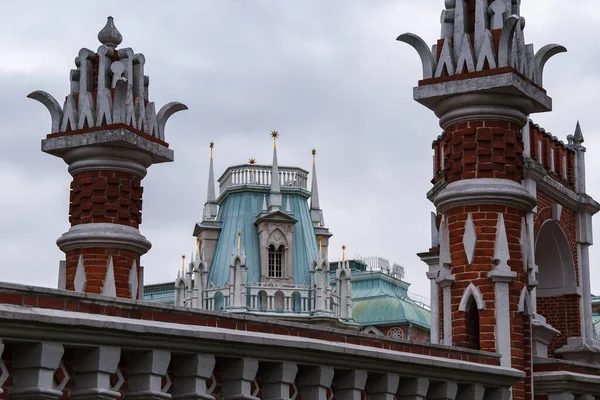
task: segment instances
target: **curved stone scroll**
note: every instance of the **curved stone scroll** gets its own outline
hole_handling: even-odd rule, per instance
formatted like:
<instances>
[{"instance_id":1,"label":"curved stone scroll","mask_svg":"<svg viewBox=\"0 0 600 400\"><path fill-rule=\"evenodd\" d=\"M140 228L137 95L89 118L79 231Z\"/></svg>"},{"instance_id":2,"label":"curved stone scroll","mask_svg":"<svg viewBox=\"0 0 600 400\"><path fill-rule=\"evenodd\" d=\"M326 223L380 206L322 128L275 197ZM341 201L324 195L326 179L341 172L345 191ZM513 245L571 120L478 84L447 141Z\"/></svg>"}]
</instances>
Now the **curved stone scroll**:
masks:
<instances>
[{"instance_id":1,"label":"curved stone scroll","mask_svg":"<svg viewBox=\"0 0 600 400\"><path fill-rule=\"evenodd\" d=\"M59 132L61 122L63 114L62 108L54 97L48 93L44 91L37 90L30 93L27 97L35 100L43 104L47 108L50 113L51 117L51 133Z\"/></svg>"},{"instance_id":2,"label":"curved stone scroll","mask_svg":"<svg viewBox=\"0 0 600 400\"><path fill-rule=\"evenodd\" d=\"M422 63L423 75L423 79L428 79L433 78L436 64L434 57L426 42L423 39L416 35L411 33L404 33L397 37L396 41L397 40L408 44L415 49L418 53L420 57Z\"/></svg>"},{"instance_id":3,"label":"curved stone scroll","mask_svg":"<svg viewBox=\"0 0 600 400\"><path fill-rule=\"evenodd\" d=\"M539 49L535 54L534 63L534 82L539 85L543 87L543 73L545 65L548 60L555 55L560 53L567 52L567 50L564 46L556 44L549 44Z\"/></svg>"},{"instance_id":4,"label":"curved stone scroll","mask_svg":"<svg viewBox=\"0 0 600 400\"><path fill-rule=\"evenodd\" d=\"M162 107L159 111L157 115L158 129L159 139L163 141L165 140L165 135L164 131L167 120L175 113L179 111L187 110L188 108L187 106L181 103L177 102L170 102Z\"/></svg>"},{"instance_id":5,"label":"curved stone scroll","mask_svg":"<svg viewBox=\"0 0 600 400\"><path fill-rule=\"evenodd\" d=\"M520 18L516 15L511 15L505 20L503 28L501 34L499 43L498 58L498 67L500 68L508 66L513 53L512 45L513 46L515 31Z\"/></svg>"}]
</instances>

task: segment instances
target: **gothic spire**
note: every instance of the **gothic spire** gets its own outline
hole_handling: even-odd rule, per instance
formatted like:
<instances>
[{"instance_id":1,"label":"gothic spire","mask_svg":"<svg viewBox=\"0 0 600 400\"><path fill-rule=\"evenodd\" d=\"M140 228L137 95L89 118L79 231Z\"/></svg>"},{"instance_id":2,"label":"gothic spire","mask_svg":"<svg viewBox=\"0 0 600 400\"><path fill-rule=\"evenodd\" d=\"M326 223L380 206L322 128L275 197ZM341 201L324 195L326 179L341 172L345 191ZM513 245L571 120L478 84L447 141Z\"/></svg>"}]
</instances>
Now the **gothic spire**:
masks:
<instances>
[{"instance_id":1,"label":"gothic spire","mask_svg":"<svg viewBox=\"0 0 600 400\"><path fill-rule=\"evenodd\" d=\"M205 204L204 211L204 220L215 220L217 216L217 208L215 190L214 175L213 160L213 156L214 142L211 141L209 146L210 150L209 174L208 179L207 199Z\"/></svg>"},{"instance_id":2,"label":"gothic spire","mask_svg":"<svg viewBox=\"0 0 600 400\"><path fill-rule=\"evenodd\" d=\"M313 149L312 152L313 162L312 173L311 196L311 218L314 226L324 226L323 213L320 207L318 190L316 170L316 149Z\"/></svg>"},{"instance_id":3,"label":"gothic spire","mask_svg":"<svg viewBox=\"0 0 600 400\"><path fill-rule=\"evenodd\" d=\"M580 145L584 142L584 138L582 132L582 131L579 120L577 123L573 139L573 141L575 144L576 145Z\"/></svg>"},{"instance_id":4,"label":"gothic spire","mask_svg":"<svg viewBox=\"0 0 600 400\"><path fill-rule=\"evenodd\" d=\"M278 136L278 131L272 131L270 136L274 139L273 158L271 178L270 198L270 203L269 212L272 212L280 210L282 203L280 188L279 173L277 158L277 152L276 143Z\"/></svg>"}]
</instances>

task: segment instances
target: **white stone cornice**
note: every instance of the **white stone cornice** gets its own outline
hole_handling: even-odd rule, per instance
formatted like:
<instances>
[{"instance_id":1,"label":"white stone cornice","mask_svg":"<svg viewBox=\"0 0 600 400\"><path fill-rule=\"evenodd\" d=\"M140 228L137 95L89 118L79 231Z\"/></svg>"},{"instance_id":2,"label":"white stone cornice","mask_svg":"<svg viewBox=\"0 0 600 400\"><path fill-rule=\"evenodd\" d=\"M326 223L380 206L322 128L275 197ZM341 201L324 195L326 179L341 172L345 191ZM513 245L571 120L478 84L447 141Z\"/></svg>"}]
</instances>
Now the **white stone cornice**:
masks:
<instances>
[{"instance_id":1,"label":"white stone cornice","mask_svg":"<svg viewBox=\"0 0 600 400\"><path fill-rule=\"evenodd\" d=\"M520 184L509 180L489 178L482 178L478 179L468 179L450 183L432 200L440 212L444 213L450 209L457 207L472 205L503 205L518 208L529 212L536 204L536 199Z\"/></svg>"},{"instance_id":2,"label":"white stone cornice","mask_svg":"<svg viewBox=\"0 0 600 400\"><path fill-rule=\"evenodd\" d=\"M92 223L88 224L82 224L73 226L57 240L58 247L64 252L76 249L85 248L100 248L104 247L130 250L138 253L142 255L148 252L151 247L151 243L141 234L138 229L129 226L107 223Z\"/></svg>"}]
</instances>

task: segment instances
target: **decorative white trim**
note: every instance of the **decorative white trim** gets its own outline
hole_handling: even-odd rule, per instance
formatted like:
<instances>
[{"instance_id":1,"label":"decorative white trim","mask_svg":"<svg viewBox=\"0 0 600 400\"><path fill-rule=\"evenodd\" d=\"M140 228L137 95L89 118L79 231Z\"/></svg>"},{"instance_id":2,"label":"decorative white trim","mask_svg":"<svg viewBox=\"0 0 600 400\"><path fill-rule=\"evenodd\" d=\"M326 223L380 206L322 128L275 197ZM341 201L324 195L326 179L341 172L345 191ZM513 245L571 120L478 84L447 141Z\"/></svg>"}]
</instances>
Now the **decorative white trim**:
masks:
<instances>
[{"instance_id":1,"label":"decorative white trim","mask_svg":"<svg viewBox=\"0 0 600 400\"><path fill-rule=\"evenodd\" d=\"M472 296L476 303L478 310L485 310L485 304L483 300L482 295L478 288L473 284L471 283L465 290L459 305L459 311L466 312L466 307L470 297Z\"/></svg>"},{"instance_id":2,"label":"decorative white trim","mask_svg":"<svg viewBox=\"0 0 600 400\"><path fill-rule=\"evenodd\" d=\"M533 315L533 310L531 300L531 296L527 288L528 287L524 287L521 293L519 302L518 307L518 312L525 314L523 315L529 315L527 316Z\"/></svg>"},{"instance_id":3,"label":"decorative white trim","mask_svg":"<svg viewBox=\"0 0 600 400\"><path fill-rule=\"evenodd\" d=\"M78 263L74 279L74 290L77 292L84 292L86 287L86 276L83 255L79 255Z\"/></svg>"},{"instance_id":4,"label":"decorative white trim","mask_svg":"<svg viewBox=\"0 0 600 400\"><path fill-rule=\"evenodd\" d=\"M494 251L494 261L496 264L495 269L497 269L509 271L510 269L508 262L510 259L510 254L504 220L503 214L499 212L498 218Z\"/></svg>"},{"instance_id":5,"label":"decorative white trim","mask_svg":"<svg viewBox=\"0 0 600 400\"><path fill-rule=\"evenodd\" d=\"M478 179L469 179L450 183L432 200L440 212L444 213L451 208L472 205L484 205L488 204L501 205L518 208L528 212L536 206L536 199L520 184L510 180L490 178L482 178Z\"/></svg>"},{"instance_id":6,"label":"decorative white trim","mask_svg":"<svg viewBox=\"0 0 600 400\"><path fill-rule=\"evenodd\" d=\"M114 269L112 256L109 256L106 273L103 286L102 293L100 294L107 296L116 297L116 289Z\"/></svg>"},{"instance_id":7,"label":"decorative white trim","mask_svg":"<svg viewBox=\"0 0 600 400\"><path fill-rule=\"evenodd\" d=\"M529 244L529 238L526 220L526 218L522 216L521 229L521 236L520 238L522 255L523 267L524 272L528 271L530 263L531 251Z\"/></svg>"},{"instance_id":8,"label":"decorative white trim","mask_svg":"<svg viewBox=\"0 0 600 400\"><path fill-rule=\"evenodd\" d=\"M462 241L463 245L467 258L468 263L470 266L473 262L473 259L477 241L477 236L475 227L471 213L469 213L467 219L465 223L465 230Z\"/></svg>"},{"instance_id":9,"label":"decorative white trim","mask_svg":"<svg viewBox=\"0 0 600 400\"><path fill-rule=\"evenodd\" d=\"M379 335L377 336L384 336L382 332L380 330L373 326L368 326L367 328L363 329L364 330L360 333Z\"/></svg>"},{"instance_id":10,"label":"decorative white trim","mask_svg":"<svg viewBox=\"0 0 600 400\"><path fill-rule=\"evenodd\" d=\"M60 260L59 262L59 266L58 281L57 288L62 290L66 290L66 260Z\"/></svg>"},{"instance_id":11,"label":"decorative white trim","mask_svg":"<svg viewBox=\"0 0 600 400\"><path fill-rule=\"evenodd\" d=\"M551 205L552 220L559 222L561 218L562 211L562 207L563 208L561 204L556 203Z\"/></svg>"},{"instance_id":12,"label":"decorative white trim","mask_svg":"<svg viewBox=\"0 0 600 400\"><path fill-rule=\"evenodd\" d=\"M87 224L81 224L73 226L57 240L58 247L64 252L76 249L87 248L114 248L130 250L142 255L148 252L152 245L137 229L129 226L107 223L91 223Z\"/></svg>"},{"instance_id":13,"label":"decorative white trim","mask_svg":"<svg viewBox=\"0 0 600 400\"><path fill-rule=\"evenodd\" d=\"M135 259L134 259L131 266L129 276L129 281L130 295L132 300L135 300L138 294L139 290L138 274L137 267L137 263Z\"/></svg>"}]
</instances>

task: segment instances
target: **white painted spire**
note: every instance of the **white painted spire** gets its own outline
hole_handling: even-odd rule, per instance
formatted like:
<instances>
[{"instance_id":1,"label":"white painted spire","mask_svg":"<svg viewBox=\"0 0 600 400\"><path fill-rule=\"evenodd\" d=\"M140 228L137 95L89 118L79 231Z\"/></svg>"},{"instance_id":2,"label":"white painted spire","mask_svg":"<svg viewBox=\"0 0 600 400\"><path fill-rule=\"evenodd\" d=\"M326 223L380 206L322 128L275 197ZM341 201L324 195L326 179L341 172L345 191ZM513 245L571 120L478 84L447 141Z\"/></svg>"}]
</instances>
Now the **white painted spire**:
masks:
<instances>
[{"instance_id":1,"label":"white painted spire","mask_svg":"<svg viewBox=\"0 0 600 400\"><path fill-rule=\"evenodd\" d=\"M272 131L271 135L274 141L273 154L273 158L271 178L271 184L269 200L270 200L269 212L279 211L281 207L282 203L281 193L280 188L280 181L278 165L277 156L277 152L276 143L278 136L278 131Z\"/></svg>"},{"instance_id":2,"label":"white painted spire","mask_svg":"<svg viewBox=\"0 0 600 400\"><path fill-rule=\"evenodd\" d=\"M214 142L211 141L209 146L210 150L209 174L208 178L207 199L204 208L203 216L204 220L215 220L217 216L218 207L216 203L216 199L214 178L213 157Z\"/></svg>"},{"instance_id":3,"label":"white painted spire","mask_svg":"<svg viewBox=\"0 0 600 400\"><path fill-rule=\"evenodd\" d=\"M323 213L320 207L318 188L316 170L316 149L313 149L312 152L313 161L312 172L311 195L311 206L310 204L311 212L311 218L314 226L324 226Z\"/></svg>"}]
</instances>

